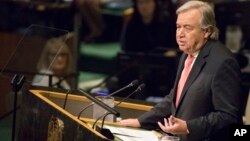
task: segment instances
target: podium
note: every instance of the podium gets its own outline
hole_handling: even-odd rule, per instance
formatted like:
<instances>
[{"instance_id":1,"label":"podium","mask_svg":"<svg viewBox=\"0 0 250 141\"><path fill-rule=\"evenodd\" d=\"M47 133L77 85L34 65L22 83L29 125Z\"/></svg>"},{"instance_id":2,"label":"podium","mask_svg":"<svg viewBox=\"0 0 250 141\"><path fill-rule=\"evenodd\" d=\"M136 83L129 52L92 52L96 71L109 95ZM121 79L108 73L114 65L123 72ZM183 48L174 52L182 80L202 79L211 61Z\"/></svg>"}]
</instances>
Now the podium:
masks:
<instances>
[{"instance_id":1,"label":"podium","mask_svg":"<svg viewBox=\"0 0 250 141\"><path fill-rule=\"evenodd\" d=\"M66 105L64 104L66 96L66 92L62 90L56 89L52 89L35 87L28 90L23 94L21 110L20 127L18 133L18 140L21 141L33 140L38 141L56 141L54 140L61 141L104 141L109 140L98 132L92 129L91 123L95 121L92 117L92 108L86 109L78 120L78 114L84 107L92 102L83 96L74 94L73 92L68 94L67 102ZM137 117L146 111L150 110L152 106L126 102L122 102L116 109L120 113L122 118L132 118ZM112 122L105 122L105 124L116 124L118 123ZM117 103L120 101L114 101Z\"/></svg>"}]
</instances>

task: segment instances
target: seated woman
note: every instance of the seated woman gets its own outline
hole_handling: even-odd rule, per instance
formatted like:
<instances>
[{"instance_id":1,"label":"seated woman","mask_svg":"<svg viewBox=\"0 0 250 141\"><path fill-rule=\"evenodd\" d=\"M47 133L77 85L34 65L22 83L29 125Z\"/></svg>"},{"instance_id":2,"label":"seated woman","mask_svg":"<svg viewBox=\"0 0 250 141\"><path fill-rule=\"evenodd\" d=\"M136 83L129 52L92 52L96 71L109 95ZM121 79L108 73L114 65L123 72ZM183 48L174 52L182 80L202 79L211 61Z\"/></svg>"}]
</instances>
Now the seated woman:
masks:
<instances>
[{"instance_id":1,"label":"seated woman","mask_svg":"<svg viewBox=\"0 0 250 141\"><path fill-rule=\"evenodd\" d=\"M121 40L122 47L124 51L129 52L151 52L155 50L165 48L174 47L175 40L174 27L174 23L170 23L175 20L170 20L170 16L165 14L160 6L161 5L160 0L134 0L134 11L130 20L126 25L125 23L123 30Z\"/></svg>"},{"instance_id":2,"label":"seated woman","mask_svg":"<svg viewBox=\"0 0 250 141\"><path fill-rule=\"evenodd\" d=\"M33 85L42 86L51 86L61 88L68 89L71 87L70 86L66 80L66 76L73 72L72 69L72 54L70 50L68 45L60 38L53 38L49 40L48 40L40 57L40 59L38 63L37 68L40 74L35 76L33 80ZM49 84L50 80L51 78L51 84Z\"/></svg>"}]
</instances>

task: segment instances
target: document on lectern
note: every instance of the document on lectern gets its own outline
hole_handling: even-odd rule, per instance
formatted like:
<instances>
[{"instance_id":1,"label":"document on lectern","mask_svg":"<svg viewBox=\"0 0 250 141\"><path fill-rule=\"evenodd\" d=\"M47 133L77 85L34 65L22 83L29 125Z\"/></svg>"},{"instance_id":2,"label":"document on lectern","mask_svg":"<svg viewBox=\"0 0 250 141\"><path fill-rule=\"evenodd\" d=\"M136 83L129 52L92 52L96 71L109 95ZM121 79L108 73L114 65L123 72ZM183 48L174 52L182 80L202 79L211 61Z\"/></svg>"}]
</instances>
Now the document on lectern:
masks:
<instances>
[{"instance_id":1,"label":"document on lectern","mask_svg":"<svg viewBox=\"0 0 250 141\"><path fill-rule=\"evenodd\" d=\"M147 130L135 128L121 127L105 125L104 128L106 128L110 130L113 134L113 135L117 137L123 141L158 141L158 137L155 135L154 131Z\"/></svg>"}]
</instances>

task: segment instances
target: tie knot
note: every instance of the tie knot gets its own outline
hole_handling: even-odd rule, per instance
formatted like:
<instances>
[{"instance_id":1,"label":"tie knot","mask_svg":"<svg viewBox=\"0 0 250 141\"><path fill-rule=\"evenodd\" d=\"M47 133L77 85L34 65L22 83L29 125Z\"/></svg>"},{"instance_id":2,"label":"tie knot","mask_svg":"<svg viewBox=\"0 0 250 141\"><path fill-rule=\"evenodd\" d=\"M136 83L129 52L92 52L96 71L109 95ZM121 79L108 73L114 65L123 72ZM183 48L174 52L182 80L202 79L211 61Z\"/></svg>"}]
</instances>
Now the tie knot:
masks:
<instances>
[{"instance_id":1,"label":"tie knot","mask_svg":"<svg viewBox=\"0 0 250 141\"><path fill-rule=\"evenodd\" d=\"M192 62L193 62L194 58L192 55L188 55L188 57L186 59L185 63L185 67L190 66L191 66Z\"/></svg>"}]
</instances>

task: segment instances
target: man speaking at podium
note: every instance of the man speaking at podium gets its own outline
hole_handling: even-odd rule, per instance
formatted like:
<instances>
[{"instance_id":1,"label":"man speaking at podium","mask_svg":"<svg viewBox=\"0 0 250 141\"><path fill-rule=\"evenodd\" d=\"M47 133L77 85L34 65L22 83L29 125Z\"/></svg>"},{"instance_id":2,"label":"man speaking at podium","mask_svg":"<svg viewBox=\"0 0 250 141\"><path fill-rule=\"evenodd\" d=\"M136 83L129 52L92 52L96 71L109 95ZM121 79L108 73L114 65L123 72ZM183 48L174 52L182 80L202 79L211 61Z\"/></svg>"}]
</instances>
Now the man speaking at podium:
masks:
<instances>
[{"instance_id":1,"label":"man speaking at podium","mask_svg":"<svg viewBox=\"0 0 250 141\"><path fill-rule=\"evenodd\" d=\"M165 97L163 101L159 103L150 111L142 115L137 119L125 119L120 122L121 126L141 127L147 129L156 129L160 127L163 131L180 137L181 141L198 141L202 140L217 141L224 141L229 140L228 128L233 124L242 123L241 116L240 77L240 69L237 62L230 51L218 41L218 31L213 10L209 4L199 1L189 1L177 9L176 34L176 40L179 46L179 49L184 52L180 59L180 63L178 67L176 80L170 93Z\"/></svg>"}]
</instances>

